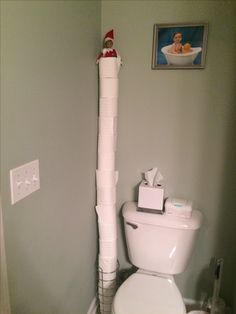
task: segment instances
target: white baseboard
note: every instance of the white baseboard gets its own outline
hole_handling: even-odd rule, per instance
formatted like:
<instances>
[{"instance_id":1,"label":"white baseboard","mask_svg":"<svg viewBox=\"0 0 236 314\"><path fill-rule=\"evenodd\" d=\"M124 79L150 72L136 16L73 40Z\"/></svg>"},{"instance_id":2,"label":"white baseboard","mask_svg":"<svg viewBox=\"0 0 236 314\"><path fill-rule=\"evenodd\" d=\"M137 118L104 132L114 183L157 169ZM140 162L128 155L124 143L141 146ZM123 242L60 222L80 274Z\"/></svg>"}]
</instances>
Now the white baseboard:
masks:
<instances>
[{"instance_id":1,"label":"white baseboard","mask_svg":"<svg viewBox=\"0 0 236 314\"><path fill-rule=\"evenodd\" d=\"M97 300L96 296L95 296L92 301L91 303L88 311L87 314L96 314L97 312L97 306L98 308Z\"/></svg>"}]
</instances>

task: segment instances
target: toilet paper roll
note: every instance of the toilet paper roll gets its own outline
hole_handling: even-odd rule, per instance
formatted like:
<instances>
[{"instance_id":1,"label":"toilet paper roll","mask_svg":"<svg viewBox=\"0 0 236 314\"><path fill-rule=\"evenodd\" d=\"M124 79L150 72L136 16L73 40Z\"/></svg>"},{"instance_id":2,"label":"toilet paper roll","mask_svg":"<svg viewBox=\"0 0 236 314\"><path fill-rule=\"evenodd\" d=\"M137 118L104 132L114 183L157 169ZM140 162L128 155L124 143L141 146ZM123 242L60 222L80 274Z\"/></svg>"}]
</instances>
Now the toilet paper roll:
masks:
<instances>
[{"instance_id":1,"label":"toilet paper roll","mask_svg":"<svg viewBox=\"0 0 236 314\"><path fill-rule=\"evenodd\" d=\"M101 314L108 314L112 313L112 306L113 298L110 298L112 299L108 302L110 303L104 303L102 298L101 300L99 296L100 305L99 303L99 310Z\"/></svg>"},{"instance_id":2,"label":"toilet paper roll","mask_svg":"<svg viewBox=\"0 0 236 314\"><path fill-rule=\"evenodd\" d=\"M117 136L116 134L112 135L103 134L99 134L98 137L98 154L100 159L104 154L109 154L116 151L116 146ZM99 155L100 154L102 155Z\"/></svg>"},{"instance_id":3,"label":"toilet paper roll","mask_svg":"<svg viewBox=\"0 0 236 314\"><path fill-rule=\"evenodd\" d=\"M116 292L115 290L111 296L105 296L99 292L98 291L99 297L99 313L102 314L110 314L114 313L112 309L112 306L114 298Z\"/></svg>"},{"instance_id":4,"label":"toilet paper roll","mask_svg":"<svg viewBox=\"0 0 236 314\"><path fill-rule=\"evenodd\" d=\"M114 170L115 166L115 152L114 151L104 154L98 153L98 169L103 170Z\"/></svg>"},{"instance_id":5,"label":"toilet paper roll","mask_svg":"<svg viewBox=\"0 0 236 314\"><path fill-rule=\"evenodd\" d=\"M98 292L100 299L100 301L104 304L108 304L113 301L109 298L115 297L114 296L116 292L116 281L114 278L113 282L114 282L112 286L112 281L102 281L102 280L98 282Z\"/></svg>"},{"instance_id":6,"label":"toilet paper roll","mask_svg":"<svg viewBox=\"0 0 236 314\"><path fill-rule=\"evenodd\" d=\"M111 224L99 222L98 224L99 234L99 239L102 241L116 241L117 237L117 229L116 224Z\"/></svg>"},{"instance_id":7,"label":"toilet paper roll","mask_svg":"<svg viewBox=\"0 0 236 314\"><path fill-rule=\"evenodd\" d=\"M104 135L111 135L111 136L116 134L117 132L117 117L108 117L100 116L99 119L99 134Z\"/></svg>"},{"instance_id":8,"label":"toilet paper roll","mask_svg":"<svg viewBox=\"0 0 236 314\"><path fill-rule=\"evenodd\" d=\"M99 253L98 260L99 272L100 270L103 271L105 273L114 273L116 274L118 266L117 259L117 253L112 257L107 257L101 256Z\"/></svg>"},{"instance_id":9,"label":"toilet paper roll","mask_svg":"<svg viewBox=\"0 0 236 314\"><path fill-rule=\"evenodd\" d=\"M119 85L119 80L116 78L101 78L100 81L100 97L105 98L116 98L118 97Z\"/></svg>"},{"instance_id":10,"label":"toilet paper roll","mask_svg":"<svg viewBox=\"0 0 236 314\"><path fill-rule=\"evenodd\" d=\"M115 288L116 286L117 270L116 270L112 272L108 272L104 271L99 268L99 280L102 281L103 285L103 287L108 288Z\"/></svg>"},{"instance_id":11,"label":"toilet paper roll","mask_svg":"<svg viewBox=\"0 0 236 314\"><path fill-rule=\"evenodd\" d=\"M105 273L99 272L99 288L102 287L106 289L112 289L111 291L111 293L115 290L112 290L117 288L116 287L116 277L117 277L116 273Z\"/></svg>"},{"instance_id":12,"label":"toilet paper roll","mask_svg":"<svg viewBox=\"0 0 236 314\"><path fill-rule=\"evenodd\" d=\"M102 116L111 117L115 117L117 116L118 106L118 98L100 98L99 105L99 115Z\"/></svg>"},{"instance_id":13,"label":"toilet paper roll","mask_svg":"<svg viewBox=\"0 0 236 314\"><path fill-rule=\"evenodd\" d=\"M116 224L116 218L117 220L116 213L116 208L115 204L113 205L99 205L95 207L98 217L98 223L111 224Z\"/></svg>"},{"instance_id":14,"label":"toilet paper roll","mask_svg":"<svg viewBox=\"0 0 236 314\"><path fill-rule=\"evenodd\" d=\"M114 205L116 202L116 191L115 187L106 187L104 188L97 188L97 205Z\"/></svg>"},{"instance_id":15,"label":"toilet paper roll","mask_svg":"<svg viewBox=\"0 0 236 314\"><path fill-rule=\"evenodd\" d=\"M105 257L113 257L117 255L117 240L115 239L108 241L103 241L99 239L99 248L100 256ZM103 269L104 272L108 271L105 269Z\"/></svg>"},{"instance_id":16,"label":"toilet paper roll","mask_svg":"<svg viewBox=\"0 0 236 314\"><path fill-rule=\"evenodd\" d=\"M105 77L113 78L117 78L119 73L120 65L119 59L115 57L111 57L107 58L101 58L99 61L99 74L100 78Z\"/></svg>"},{"instance_id":17,"label":"toilet paper roll","mask_svg":"<svg viewBox=\"0 0 236 314\"><path fill-rule=\"evenodd\" d=\"M118 181L119 172L118 171L108 170L96 170L96 180L97 186L98 188L111 187L115 187Z\"/></svg>"},{"instance_id":18,"label":"toilet paper roll","mask_svg":"<svg viewBox=\"0 0 236 314\"><path fill-rule=\"evenodd\" d=\"M99 307L99 313L102 314L111 314L112 312L112 300L110 305L104 305L102 304L104 303L100 302Z\"/></svg>"}]
</instances>

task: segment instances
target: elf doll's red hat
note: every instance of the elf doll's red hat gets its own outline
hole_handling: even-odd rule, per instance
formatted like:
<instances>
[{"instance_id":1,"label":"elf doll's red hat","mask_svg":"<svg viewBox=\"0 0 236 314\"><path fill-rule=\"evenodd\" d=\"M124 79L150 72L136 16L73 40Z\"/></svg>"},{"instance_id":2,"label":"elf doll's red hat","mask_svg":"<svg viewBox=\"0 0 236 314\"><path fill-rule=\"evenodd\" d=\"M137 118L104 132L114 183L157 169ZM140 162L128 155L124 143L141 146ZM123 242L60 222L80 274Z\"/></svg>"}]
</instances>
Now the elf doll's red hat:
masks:
<instances>
[{"instance_id":1,"label":"elf doll's red hat","mask_svg":"<svg viewBox=\"0 0 236 314\"><path fill-rule=\"evenodd\" d=\"M111 31L107 32L104 38L104 42L109 41L107 40L111 40L113 43L114 37L113 30L109 30Z\"/></svg>"}]
</instances>

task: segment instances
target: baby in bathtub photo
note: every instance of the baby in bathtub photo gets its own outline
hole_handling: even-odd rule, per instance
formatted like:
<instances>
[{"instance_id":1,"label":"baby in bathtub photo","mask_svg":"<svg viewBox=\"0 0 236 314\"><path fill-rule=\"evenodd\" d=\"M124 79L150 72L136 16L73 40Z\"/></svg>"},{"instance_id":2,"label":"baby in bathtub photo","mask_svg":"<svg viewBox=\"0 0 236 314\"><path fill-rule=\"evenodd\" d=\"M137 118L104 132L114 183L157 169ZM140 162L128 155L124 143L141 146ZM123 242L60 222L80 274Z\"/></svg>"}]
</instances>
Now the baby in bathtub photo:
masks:
<instances>
[{"instance_id":1,"label":"baby in bathtub photo","mask_svg":"<svg viewBox=\"0 0 236 314\"><path fill-rule=\"evenodd\" d=\"M154 24L153 33L153 40L152 63L152 69L193 68L204 68L205 65L208 25L207 23L199 24L192 23L186 24L177 23L179 24Z\"/></svg>"},{"instance_id":2,"label":"baby in bathtub photo","mask_svg":"<svg viewBox=\"0 0 236 314\"><path fill-rule=\"evenodd\" d=\"M171 48L169 50L170 53L187 53L191 51L191 45L188 43L182 45L182 33L180 32L175 32L172 37L173 43L171 46Z\"/></svg>"}]
</instances>

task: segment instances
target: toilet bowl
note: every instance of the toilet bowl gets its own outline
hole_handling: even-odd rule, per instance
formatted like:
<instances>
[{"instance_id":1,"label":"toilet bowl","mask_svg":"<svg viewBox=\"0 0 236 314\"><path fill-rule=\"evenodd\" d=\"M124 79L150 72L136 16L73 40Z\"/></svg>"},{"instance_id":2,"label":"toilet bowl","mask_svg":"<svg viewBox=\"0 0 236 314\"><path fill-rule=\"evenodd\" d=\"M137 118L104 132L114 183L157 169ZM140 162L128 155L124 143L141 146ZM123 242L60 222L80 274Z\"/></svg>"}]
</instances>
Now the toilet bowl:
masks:
<instances>
[{"instance_id":1,"label":"toilet bowl","mask_svg":"<svg viewBox=\"0 0 236 314\"><path fill-rule=\"evenodd\" d=\"M118 290L114 299L112 313L115 314L186 314L185 306L181 295L172 277L162 277L153 275L149 275L137 272L127 279Z\"/></svg>"},{"instance_id":2,"label":"toilet bowl","mask_svg":"<svg viewBox=\"0 0 236 314\"><path fill-rule=\"evenodd\" d=\"M153 214L140 211L135 202L126 202L123 208L123 213L125 228L125 232L128 252L131 263L137 267L138 271L132 275L121 285L116 294L113 301L112 314L186 314L185 306L180 292L175 283L173 275L181 273L185 270L192 254L197 232L201 226L202 220L202 216L199 211L193 210L191 218L188 219L164 214Z\"/></svg>"}]
</instances>

